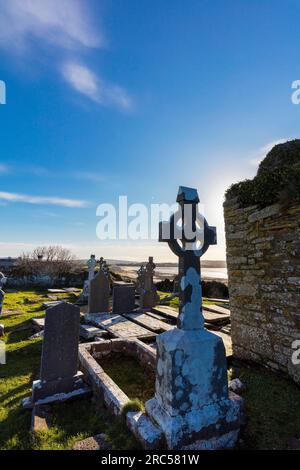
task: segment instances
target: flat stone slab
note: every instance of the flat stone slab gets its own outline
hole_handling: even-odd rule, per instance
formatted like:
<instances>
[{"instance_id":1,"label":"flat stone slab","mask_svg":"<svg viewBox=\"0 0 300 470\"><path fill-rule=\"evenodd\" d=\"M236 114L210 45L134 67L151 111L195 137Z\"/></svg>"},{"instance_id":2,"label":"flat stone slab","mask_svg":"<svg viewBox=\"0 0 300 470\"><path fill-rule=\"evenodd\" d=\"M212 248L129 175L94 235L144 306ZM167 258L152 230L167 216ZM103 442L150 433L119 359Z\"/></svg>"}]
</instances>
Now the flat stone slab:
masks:
<instances>
[{"instance_id":1,"label":"flat stone slab","mask_svg":"<svg viewBox=\"0 0 300 470\"><path fill-rule=\"evenodd\" d=\"M205 322L217 325L225 325L229 323L230 323L230 315L229 313L225 314L216 313L208 310L207 311L206 306L203 309L203 313L205 320Z\"/></svg>"},{"instance_id":2,"label":"flat stone slab","mask_svg":"<svg viewBox=\"0 0 300 470\"><path fill-rule=\"evenodd\" d=\"M222 325L226 324L230 322L230 312L228 309L217 306L212 306L212 308L205 305L203 307L203 313L205 320L205 322L218 325L218 324ZM176 320L179 314L178 310L172 308L167 306L161 306L151 309L156 313L166 317L167 318L178 321Z\"/></svg>"},{"instance_id":3,"label":"flat stone slab","mask_svg":"<svg viewBox=\"0 0 300 470\"><path fill-rule=\"evenodd\" d=\"M108 450L112 450L112 446L106 441L106 438L104 434L99 434L76 443L73 448L73 450L78 451L91 451Z\"/></svg>"},{"instance_id":4,"label":"flat stone slab","mask_svg":"<svg viewBox=\"0 0 300 470\"><path fill-rule=\"evenodd\" d=\"M153 312L160 314L165 317L170 319L177 320L178 314L179 316L178 310L176 310L168 306L159 306L152 308Z\"/></svg>"},{"instance_id":5,"label":"flat stone slab","mask_svg":"<svg viewBox=\"0 0 300 470\"><path fill-rule=\"evenodd\" d=\"M230 311L228 308L217 305L204 305L203 307L205 310L219 314L221 314L226 315L230 317Z\"/></svg>"},{"instance_id":6,"label":"flat stone slab","mask_svg":"<svg viewBox=\"0 0 300 470\"><path fill-rule=\"evenodd\" d=\"M76 293L81 292L81 289L79 288L72 287L68 288L65 288L64 291L66 293Z\"/></svg>"},{"instance_id":7,"label":"flat stone slab","mask_svg":"<svg viewBox=\"0 0 300 470\"><path fill-rule=\"evenodd\" d=\"M80 325L80 337L81 337L88 340L88 339L92 339L94 338L98 335L103 333L103 329L102 331L101 329L91 325Z\"/></svg>"},{"instance_id":8,"label":"flat stone slab","mask_svg":"<svg viewBox=\"0 0 300 470\"><path fill-rule=\"evenodd\" d=\"M152 311L153 310L144 310L144 314L146 314L146 315L161 321L170 325L174 324L175 326L176 322L176 319L167 318L167 317L160 314Z\"/></svg>"},{"instance_id":9,"label":"flat stone slab","mask_svg":"<svg viewBox=\"0 0 300 470\"><path fill-rule=\"evenodd\" d=\"M225 299L213 298L205 297L205 301L206 300L213 302L218 302L226 304L229 304L229 299Z\"/></svg>"},{"instance_id":10,"label":"flat stone slab","mask_svg":"<svg viewBox=\"0 0 300 470\"><path fill-rule=\"evenodd\" d=\"M153 336L153 332L152 332L120 315L116 314L89 314L85 316L85 320L107 331L116 337L128 339L137 338L142 338L146 337Z\"/></svg>"},{"instance_id":11,"label":"flat stone slab","mask_svg":"<svg viewBox=\"0 0 300 470\"><path fill-rule=\"evenodd\" d=\"M48 289L48 292L53 294L64 293L65 293L65 290L63 289Z\"/></svg>"},{"instance_id":12,"label":"flat stone slab","mask_svg":"<svg viewBox=\"0 0 300 470\"><path fill-rule=\"evenodd\" d=\"M39 331L44 330L45 324L45 317L41 318L32 318L32 322L34 327L39 330Z\"/></svg>"},{"instance_id":13,"label":"flat stone slab","mask_svg":"<svg viewBox=\"0 0 300 470\"><path fill-rule=\"evenodd\" d=\"M35 406L40 406L53 404L62 403L80 398L84 398L88 397L92 395L92 391L90 387L84 384L83 387L68 393L60 393L46 397L42 399L38 400L34 404L31 397L25 398L22 403L24 409L31 409Z\"/></svg>"},{"instance_id":14,"label":"flat stone slab","mask_svg":"<svg viewBox=\"0 0 300 470\"><path fill-rule=\"evenodd\" d=\"M168 331L174 327L158 319L156 319L144 313L131 313L129 314L124 314L125 317L142 326L156 333L165 332L163 331Z\"/></svg>"},{"instance_id":15,"label":"flat stone slab","mask_svg":"<svg viewBox=\"0 0 300 470\"><path fill-rule=\"evenodd\" d=\"M45 302L42 304L42 308L45 308L46 309L54 307L63 303L65 303L64 299L59 301L55 301Z\"/></svg>"}]
</instances>

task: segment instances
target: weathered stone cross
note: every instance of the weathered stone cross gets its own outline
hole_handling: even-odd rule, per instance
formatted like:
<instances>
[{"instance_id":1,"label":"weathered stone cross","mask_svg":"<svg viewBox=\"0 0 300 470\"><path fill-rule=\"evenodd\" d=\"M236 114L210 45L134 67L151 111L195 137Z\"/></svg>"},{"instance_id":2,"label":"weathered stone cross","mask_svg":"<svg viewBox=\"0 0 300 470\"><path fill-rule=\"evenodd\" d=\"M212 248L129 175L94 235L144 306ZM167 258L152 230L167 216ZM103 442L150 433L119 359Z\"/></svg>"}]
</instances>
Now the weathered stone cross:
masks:
<instances>
[{"instance_id":1,"label":"weathered stone cross","mask_svg":"<svg viewBox=\"0 0 300 470\"><path fill-rule=\"evenodd\" d=\"M180 186L178 194L177 201L180 207L178 211L172 215L169 222L161 222L159 232L159 241L163 242L167 242L174 254L179 257L179 316L177 322L178 328L185 330L195 330L203 328L204 324L204 318L202 312L202 300L201 277L200 259L210 246L217 244L216 227L210 227L204 217L198 214L198 209L199 197L196 189L189 188ZM181 220L181 226L177 225Z\"/></svg>"}]
</instances>

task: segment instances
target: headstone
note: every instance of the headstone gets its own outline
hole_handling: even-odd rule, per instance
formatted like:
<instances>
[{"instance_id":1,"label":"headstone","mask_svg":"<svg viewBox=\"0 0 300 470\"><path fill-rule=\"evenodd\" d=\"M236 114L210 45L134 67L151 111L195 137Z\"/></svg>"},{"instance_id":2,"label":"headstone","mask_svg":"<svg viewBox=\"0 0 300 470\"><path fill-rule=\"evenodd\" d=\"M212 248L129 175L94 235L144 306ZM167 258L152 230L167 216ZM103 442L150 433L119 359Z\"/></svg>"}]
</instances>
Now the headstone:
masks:
<instances>
[{"instance_id":1,"label":"headstone","mask_svg":"<svg viewBox=\"0 0 300 470\"><path fill-rule=\"evenodd\" d=\"M177 275L174 279L173 284L173 294L178 294L179 290L179 286L178 277Z\"/></svg>"},{"instance_id":2,"label":"headstone","mask_svg":"<svg viewBox=\"0 0 300 470\"><path fill-rule=\"evenodd\" d=\"M146 269L144 265L141 265L140 269L137 272L138 275L136 287L136 292L140 295L145 286L145 277Z\"/></svg>"},{"instance_id":3,"label":"headstone","mask_svg":"<svg viewBox=\"0 0 300 470\"><path fill-rule=\"evenodd\" d=\"M146 266L144 276L144 286L140 292L140 308L151 308L155 306L159 303L160 299L153 281L156 266L153 261L153 257L149 257L149 261Z\"/></svg>"},{"instance_id":4,"label":"headstone","mask_svg":"<svg viewBox=\"0 0 300 470\"><path fill-rule=\"evenodd\" d=\"M2 313L3 304L4 300L5 294L3 290L1 288L0 290L0 316Z\"/></svg>"},{"instance_id":5,"label":"headstone","mask_svg":"<svg viewBox=\"0 0 300 470\"><path fill-rule=\"evenodd\" d=\"M117 313L120 314L125 313L129 313L133 311L135 307L135 284L128 284L119 282L114 284L113 289L113 313Z\"/></svg>"},{"instance_id":6,"label":"headstone","mask_svg":"<svg viewBox=\"0 0 300 470\"><path fill-rule=\"evenodd\" d=\"M94 278L90 282L89 294L88 307L88 313L97 313L108 312L109 308L109 293L110 289L108 275L101 269Z\"/></svg>"},{"instance_id":7,"label":"headstone","mask_svg":"<svg viewBox=\"0 0 300 470\"><path fill-rule=\"evenodd\" d=\"M83 302L84 303L88 301L89 295L89 287L90 283L94 277L95 275L95 268L97 264L96 257L95 255L91 255L91 256L87 263L88 269L88 279L84 281L84 284L82 292L79 297L79 302Z\"/></svg>"},{"instance_id":8,"label":"headstone","mask_svg":"<svg viewBox=\"0 0 300 470\"><path fill-rule=\"evenodd\" d=\"M83 374L78 371L78 353L79 335L80 309L72 304L64 303L46 310L45 325L40 374L40 380L33 382L32 398L23 402L24 407L35 405L60 401L64 401L69 398L87 393L87 389L82 381Z\"/></svg>"},{"instance_id":9,"label":"headstone","mask_svg":"<svg viewBox=\"0 0 300 470\"><path fill-rule=\"evenodd\" d=\"M95 272L95 268L97 264L96 258L95 255L91 255L91 256L87 263L88 267L88 281L90 281L94 278Z\"/></svg>"},{"instance_id":10,"label":"headstone","mask_svg":"<svg viewBox=\"0 0 300 470\"><path fill-rule=\"evenodd\" d=\"M160 241L167 241L171 249L179 258L180 309L176 328L157 337L157 365L155 397L146 403L147 413L163 430L168 448L190 450L233 448L237 442L241 421L241 401L229 397L225 348L221 338L204 329L204 318L202 312L202 301L200 263L200 257L205 253L209 246L216 243L216 229L208 226L206 220L198 216L197 205L199 201L197 190L180 186L177 201L181 207L178 213L172 216L168 225L160 223ZM180 244L174 232L175 227L179 233ZM179 229L177 225L181 219L183 221Z\"/></svg>"},{"instance_id":11,"label":"headstone","mask_svg":"<svg viewBox=\"0 0 300 470\"><path fill-rule=\"evenodd\" d=\"M4 301L5 293L2 289L2 288L5 284L7 280L7 279L4 275L4 274L0 272L0 316L2 313L3 303Z\"/></svg>"}]
</instances>

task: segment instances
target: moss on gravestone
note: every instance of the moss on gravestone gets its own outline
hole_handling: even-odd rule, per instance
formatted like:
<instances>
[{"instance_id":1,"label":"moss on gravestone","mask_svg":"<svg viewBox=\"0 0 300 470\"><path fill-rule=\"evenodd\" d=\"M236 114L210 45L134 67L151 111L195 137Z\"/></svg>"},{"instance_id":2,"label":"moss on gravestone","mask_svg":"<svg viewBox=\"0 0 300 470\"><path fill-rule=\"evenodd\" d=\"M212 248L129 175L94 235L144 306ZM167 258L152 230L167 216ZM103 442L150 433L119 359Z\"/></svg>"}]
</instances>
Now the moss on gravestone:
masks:
<instances>
[{"instance_id":1,"label":"moss on gravestone","mask_svg":"<svg viewBox=\"0 0 300 470\"><path fill-rule=\"evenodd\" d=\"M289 141L283 144L276 145L267 155L265 159L260 163L257 174L254 179L240 182L231 186L226 193L226 200L237 198L239 204L243 207L254 205L264 207L284 200L290 203L295 203L300 202L300 139Z\"/></svg>"}]
</instances>

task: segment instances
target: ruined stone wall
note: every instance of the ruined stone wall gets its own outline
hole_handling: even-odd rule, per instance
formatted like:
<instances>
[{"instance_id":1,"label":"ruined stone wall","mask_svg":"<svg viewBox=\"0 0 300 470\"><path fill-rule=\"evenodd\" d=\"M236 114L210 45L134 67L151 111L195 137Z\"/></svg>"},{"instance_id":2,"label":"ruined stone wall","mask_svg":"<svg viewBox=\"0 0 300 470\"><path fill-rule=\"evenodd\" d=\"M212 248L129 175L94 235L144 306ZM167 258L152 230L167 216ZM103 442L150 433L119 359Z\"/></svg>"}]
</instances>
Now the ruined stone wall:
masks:
<instances>
[{"instance_id":1,"label":"ruined stone wall","mask_svg":"<svg viewBox=\"0 0 300 470\"><path fill-rule=\"evenodd\" d=\"M253 361L285 373L300 384L300 365L292 364L292 356L295 351L292 347L293 342L300 339L300 204L285 206L279 203L260 209L256 206L242 208L235 198L229 198L224 205L227 246L227 252L233 348L235 357Z\"/></svg>"}]
</instances>

